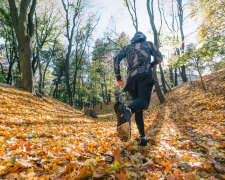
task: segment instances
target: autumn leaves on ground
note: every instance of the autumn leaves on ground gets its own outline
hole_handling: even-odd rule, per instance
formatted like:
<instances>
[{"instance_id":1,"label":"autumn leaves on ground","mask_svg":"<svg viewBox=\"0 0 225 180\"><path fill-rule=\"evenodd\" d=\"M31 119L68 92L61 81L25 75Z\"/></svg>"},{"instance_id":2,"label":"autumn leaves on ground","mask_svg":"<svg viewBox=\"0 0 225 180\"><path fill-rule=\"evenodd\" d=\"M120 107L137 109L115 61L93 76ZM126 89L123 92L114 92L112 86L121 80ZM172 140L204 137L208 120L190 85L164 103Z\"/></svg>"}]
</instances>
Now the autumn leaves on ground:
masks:
<instances>
[{"instance_id":1,"label":"autumn leaves on ground","mask_svg":"<svg viewBox=\"0 0 225 180\"><path fill-rule=\"evenodd\" d=\"M1 84L0 89L0 179L7 179L15 178L22 179L82 179L86 178L95 179L166 179L170 180L189 179L225 179L225 112L224 108L225 104L224 98L225 90L225 69L203 78L207 88L206 92L203 91L199 80L194 81L175 88L170 92L166 94L166 103L159 105L156 96L153 95L150 107L145 113L145 122L147 135L149 142L147 147L139 147L135 139L138 135L136 126L133 119L132 124L132 139L129 143L124 143L119 140L116 134L116 120L114 115L110 114L100 115L99 119L91 119L83 115L83 112L78 111L60 102L50 98L45 97L41 98L35 97L30 94Z\"/></svg>"}]
</instances>

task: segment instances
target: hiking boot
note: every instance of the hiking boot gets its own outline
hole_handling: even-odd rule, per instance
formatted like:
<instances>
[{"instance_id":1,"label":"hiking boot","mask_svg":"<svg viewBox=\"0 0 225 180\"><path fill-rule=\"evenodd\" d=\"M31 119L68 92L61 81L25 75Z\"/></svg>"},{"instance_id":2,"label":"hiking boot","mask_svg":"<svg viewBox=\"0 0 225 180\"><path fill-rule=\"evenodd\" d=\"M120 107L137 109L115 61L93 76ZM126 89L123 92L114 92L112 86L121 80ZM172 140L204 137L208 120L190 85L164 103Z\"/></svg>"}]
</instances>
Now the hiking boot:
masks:
<instances>
[{"instance_id":1,"label":"hiking boot","mask_svg":"<svg viewBox=\"0 0 225 180\"><path fill-rule=\"evenodd\" d=\"M137 138L135 140L140 142L139 145L140 146L147 146L148 141L149 142L146 137L147 136L143 137Z\"/></svg>"},{"instance_id":2,"label":"hiking boot","mask_svg":"<svg viewBox=\"0 0 225 180\"><path fill-rule=\"evenodd\" d=\"M117 132L121 140L122 141L126 142L130 140L131 136L131 119L130 121L131 115L131 109L129 108L124 104L120 102L117 102L116 104L115 102L114 109L117 116Z\"/></svg>"}]
</instances>

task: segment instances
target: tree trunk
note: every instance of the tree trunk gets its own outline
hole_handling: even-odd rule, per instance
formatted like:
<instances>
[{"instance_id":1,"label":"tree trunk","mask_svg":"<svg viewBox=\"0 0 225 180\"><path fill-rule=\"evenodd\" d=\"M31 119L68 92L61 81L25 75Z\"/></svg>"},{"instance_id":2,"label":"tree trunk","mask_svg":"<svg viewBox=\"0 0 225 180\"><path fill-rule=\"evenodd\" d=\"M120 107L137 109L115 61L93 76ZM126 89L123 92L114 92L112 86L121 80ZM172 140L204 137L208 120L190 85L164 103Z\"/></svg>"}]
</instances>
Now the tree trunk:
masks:
<instances>
[{"instance_id":1,"label":"tree trunk","mask_svg":"<svg viewBox=\"0 0 225 180\"><path fill-rule=\"evenodd\" d=\"M42 93L42 77L43 79L42 74L41 62L40 57L40 51L39 44L40 46L38 32L37 28L38 30L38 25L36 13L35 12L35 17L36 31L35 30L36 36L37 46L36 50L37 48L37 53L36 57L38 65L39 71L39 76L38 89L39 93Z\"/></svg>"},{"instance_id":2,"label":"tree trunk","mask_svg":"<svg viewBox=\"0 0 225 180\"><path fill-rule=\"evenodd\" d=\"M172 84L172 88L173 86L175 83L174 83L173 70L172 68L169 69L169 73L170 83Z\"/></svg>"},{"instance_id":3,"label":"tree trunk","mask_svg":"<svg viewBox=\"0 0 225 180\"><path fill-rule=\"evenodd\" d=\"M12 85L12 67L14 63L9 63L9 68L7 78L6 77L7 84Z\"/></svg>"},{"instance_id":4,"label":"tree trunk","mask_svg":"<svg viewBox=\"0 0 225 180\"><path fill-rule=\"evenodd\" d=\"M174 72L175 74L175 80L174 85L177 86L178 85L177 74L177 69L176 67Z\"/></svg>"},{"instance_id":5,"label":"tree trunk","mask_svg":"<svg viewBox=\"0 0 225 180\"><path fill-rule=\"evenodd\" d=\"M159 85L158 81L156 82L155 83L155 88L158 98L160 102L161 103L165 102L165 98L163 94ZM156 67L156 65L153 69L153 76L155 80L159 80L157 78Z\"/></svg>"},{"instance_id":6,"label":"tree trunk","mask_svg":"<svg viewBox=\"0 0 225 180\"><path fill-rule=\"evenodd\" d=\"M166 85L169 89L170 92L171 90L171 88L165 80Z\"/></svg>"},{"instance_id":7,"label":"tree trunk","mask_svg":"<svg viewBox=\"0 0 225 180\"><path fill-rule=\"evenodd\" d=\"M55 88L53 92L53 98L57 99L58 97L58 80L55 85Z\"/></svg>"},{"instance_id":8,"label":"tree trunk","mask_svg":"<svg viewBox=\"0 0 225 180\"><path fill-rule=\"evenodd\" d=\"M75 27L77 22L75 21L78 15L79 15L80 8L80 4L81 0L77 1L75 6L77 6L75 13L72 16L72 23L70 22L69 15L71 11L70 10L70 5L68 1L66 5L64 1L65 0L61 0L64 9L66 14L66 36L69 44L68 45L68 50L66 55L65 64L65 78L67 90L67 92L69 100L69 104L72 106L74 106L72 90L71 91L70 80L69 70L70 64L70 57L72 49L73 43L74 33Z\"/></svg>"},{"instance_id":9,"label":"tree trunk","mask_svg":"<svg viewBox=\"0 0 225 180\"><path fill-rule=\"evenodd\" d=\"M160 71L161 79L162 84L164 93L167 93L166 83L164 75L161 64L159 64Z\"/></svg>"},{"instance_id":10,"label":"tree trunk","mask_svg":"<svg viewBox=\"0 0 225 180\"><path fill-rule=\"evenodd\" d=\"M52 85L49 93L48 96L51 96L53 90L53 86Z\"/></svg>"},{"instance_id":11,"label":"tree trunk","mask_svg":"<svg viewBox=\"0 0 225 180\"><path fill-rule=\"evenodd\" d=\"M81 94L79 96L79 108L82 109L82 91Z\"/></svg>"},{"instance_id":12,"label":"tree trunk","mask_svg":"<svg viewBox=\"0 0 225 180\"><path fill-rule=\"evenodd\" d=\"M69 72L69 62L70 52L68 52L67 55L65 62L65 76L67 91L68 96L69 100L69 104L72 106L74 105L73 100L73 98L70 84L69 79L70 81Z\"/></svg>"},{"instance_id":13,"label":"tree trunk","mask_svg":"<svg viewBox=\"0 0 225 180\"><path fill-rule=\"evenodd\" d=\"M151 26L154 36L154 43L157 48L158 48L158 35L155 25L154 21L153 6L153 0L151 0L151 8L153 9L150 9L150 0L147 0L147 9L150 21ZM158 81L156 82L155 83L155 88L158 98L160 102L161 103L165 102L165 98L160 88ZM153 75L155 80L158 80L156 71L156 67L154 67L153 70Z\"/></svg>"},{"instance_id":14,"label":"tree trunk","mask_svg":"<svg viewBox=\"0 0 225 180\"><path fill-rule=\"evenodd\" d=\"M183 11L182 0L177 0L178 15L179 21L180 31L182 43L181 46L181 51L183 55L185 47L184 40L185 40L183 28L183 24L184 20L183 13L184 13ZM181 68L181 75L183 82L187 82L186 69L185 65L184 64Z\"/></svg>"},{"instance_id":15,"label":"tree trunk","mask_svg":"<svg viewBox=\"0 0 225 180\"><path fill-rule=\"evenodd\" d=\"M108 94L108 102L111 103L111 94Z\"/></svg>"},{"instance_id":16,"label":"tree trunk","mask_svg":"<svg viewBox=\"0 0 225 180\"><path fill-rule=\"evenodd\" d=\"M94 99L93 97L93 109L95 109L96 101L95 97Z\"/></svg>"},{"instance_id":17,"label":"tree trunk","mask_svg":"<svg viewBox=\"0 0 225 180\"><path fill-rule=\"evenodd\" d=\"M190 69L189 71L189 79L191 84L192 84L191 73Z\"/></svg>"},{"instance_id":18,"label":"tree trunk","mask_svg":"<svg viewBox=\"0 0 225 180\"><path fill-rule=\"evenodd\" d=\"M105 96L104 89L104 85L105 84L101 83L101 87L102 91L103 102L105 103Z\"/></svg>"},{"instance_id":19,"label":"tree trunk","mask_svg":"<svg viewBox=\"0 0 225 180\"><path fill-rule=\"evenodd\" d=\"M60 69L60 73L58 78L55 84L56 86L53 92L53 98L56 98L57 100L58 96L58 85L60 81L63 74L63 69Z\"/></svg>"},{"instance_id":20,"label":"tree trunk","mask_svg":"<svg viewBox=\"0 0 225 180\"><path fill-rule=\"evenodd\" d=\"M199 64L199 57L196 61L196 62L198 73L200 77L202 86L204 91L206 91L206 88L203 80L202 75L200 71Z\"/></svg>"},{"instance_id":21,"label":"tree trunk","mask_svg":"<svg viewBox=\"0 0 225 180\"><path fill-rule=\"evenodd\" d=\"M42 89L46 88L45 87L45 79L48 66L49 66L50 60L49 60L46 65L45 69L44 70L42 81L43 81L42 84Z\"/></svg>"},{"instance_id":22,"label":"tree trunk","mask_svg":"<svg viewBox=\"0 0 225 180\"><path fill-rule=\"evenodd\" d=\"M26 38L23 43L19 42L19 46L18 50L19 54L20 67L21 75L21 80L20 85L23 90L33 93L35 92L34 87L33 79L33 75L31 65L31 44L30 39L27 35Z\"/></svg>"},{"instance_id":23,"label":"tree trunk","mask_svg":"<svg viewBox=\"0 0 225 180\"><path fill-rule=\"evenodd\" d=\"M20 70L21 78L20 87L24 90L30 92L34 94L35 92L33 80L33 76L31 64L31 58L32 44L34 32L34 26L32 20L36 5L36 0L33 0L32 3L29 14L27 13L31 0L25 0L21 1L19 8L20 12L18 16L18 9L14 0L8 0L10 8L10 15L12 19L14 30L15 30L18 43L18 47L20 66Z\"/></svg>"},{"instance_id":24,"label":"tree trunk","mask_svg":"<svg viewBox=\"0 0 225 180\"><path fill-rule=\"evenodd\" d=\"M72 96L73 99L75 99L76 87L77 82L76 84L77 81L77 68L74 73L73 87Z\"/></svg>"},{"instance_id":25,"label":"tree trunk","mask_svg":"<svg viewBox=\"0 0 225 180\"><path fill-rule=\"evenodd\" d=\"M184 64L181 68L181 75L183 82L187 82L186 70L186 66Z\"/></svg>"},{"instance_id":26,"label":"tree trunk","mask_svg":"<svg viewBox=\"0 0 225 180\"><path fill-rule=\"evenodd\" d=\"M45 80L47 69L49 65L54 54L57 41L58 35L57 35L54 40L54 42L52 52L50 57L46 65L44 70L43 77L42 89L46 88L45 87Z\"/></svg>"},{"instance_id":27,"label":"tree trunk","mask_svg":"<svg viewBox=\"0 0 225 180\"><path fill-rule=\"evenodd\" d=\"M105 91L106 103L108 104L109 103L108 96L107 88L105 76L104 77L104 81Z\"/></svg>"},{"instance_id":28,"label":"tree trunk","mask_svg":"<svg viewBox=\"0 0 225 180\"><path fill-rule=\"evenodd\" d=\"M38 90L40 93L42 93L42 83L44 82L42 80L43 77L42 77L42 68L41 68L41 61L40 60L39 52L38 51L39 83L38 83ZM39 51L39 50L38 50Z\"/></svg>"}]
</instances>

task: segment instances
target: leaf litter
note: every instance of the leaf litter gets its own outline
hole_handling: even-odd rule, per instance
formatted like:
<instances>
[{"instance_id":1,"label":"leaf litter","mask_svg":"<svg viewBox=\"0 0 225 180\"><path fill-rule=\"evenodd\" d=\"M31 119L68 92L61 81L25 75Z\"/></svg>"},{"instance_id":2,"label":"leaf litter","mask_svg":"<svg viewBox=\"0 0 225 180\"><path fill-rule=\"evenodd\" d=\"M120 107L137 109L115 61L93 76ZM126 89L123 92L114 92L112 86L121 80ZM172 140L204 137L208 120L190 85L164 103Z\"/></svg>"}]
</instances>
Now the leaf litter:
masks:
<instances>
[{"instance_id":1,"label":"leaf litter","mask_svg":"<svg viewBox=\"0 0 225 180\"><path fill-rule=\"evenodd\" d=\"M166 102L160 105L154 93L152 99L149 109L145 113L145 122L146 132L149 142L147 147L139 147L136 140L138 133L134 120L132 118L132 140L127 143L121 142L117 136L116 131L116 119L113 113L107 118L92 119L84 116L82 112L54 99L46 97L41 98L35 97L28 93L9 87L0 87L0 178L5 179L119 179L165 179L169 180L188 179L225 179L225 112L224 108L225 104L224 98L225 90L225 70L221 70L211 75L204 77L207 88L206 93L202 90L199 79L175 88L170 92L166 94Z\"/></svg>"}]
</instances>

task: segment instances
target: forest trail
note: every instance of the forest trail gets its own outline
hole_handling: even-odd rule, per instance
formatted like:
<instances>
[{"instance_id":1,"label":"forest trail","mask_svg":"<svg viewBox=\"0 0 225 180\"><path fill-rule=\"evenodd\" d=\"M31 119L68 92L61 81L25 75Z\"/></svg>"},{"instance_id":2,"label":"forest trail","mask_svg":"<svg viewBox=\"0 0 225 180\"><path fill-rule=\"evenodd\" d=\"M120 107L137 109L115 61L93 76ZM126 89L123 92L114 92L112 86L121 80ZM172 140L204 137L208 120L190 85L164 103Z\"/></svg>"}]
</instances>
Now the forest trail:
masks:
<instances>
[{"instance_id":1,"label":"forest trail","mask_svg":"<svg viewBox=\"0 0 225 180\"><path fill-rule=\"evenodd\" d=\"M170 92L166 94L166 102L160 105L154 94L149 108L145 113L145 118L146 132L149 142L148 146L143 148L139 147L134 139L137 137L137 129L133 119L132 124L132 140L127 143L120 142L116 134L116 121L112 112L109 117L100 114L100 119L94 119L88 118L80 111L76 110L65 104L54 99L45 97L41 98L35 97L29 93L12 88L4 85L0 85L0 178L5 179L15 178L40 179L56 178L67 179L97 178L114 179L166 179L170 180L189 179L225 179L225 112L224 108L225 104L224 96L225 92L225 68L204 78L207 90L203 92L199 79L175 88Z\"/></svg>"}]
</instances>

